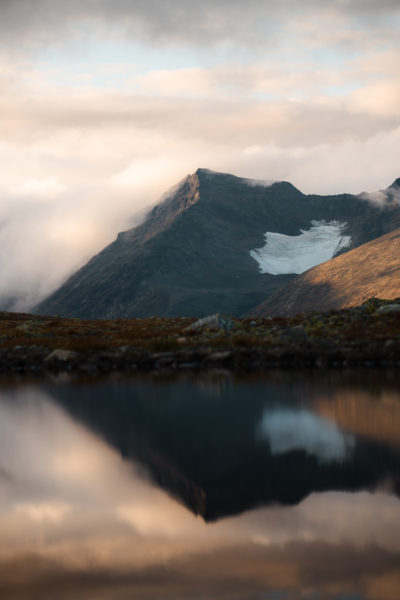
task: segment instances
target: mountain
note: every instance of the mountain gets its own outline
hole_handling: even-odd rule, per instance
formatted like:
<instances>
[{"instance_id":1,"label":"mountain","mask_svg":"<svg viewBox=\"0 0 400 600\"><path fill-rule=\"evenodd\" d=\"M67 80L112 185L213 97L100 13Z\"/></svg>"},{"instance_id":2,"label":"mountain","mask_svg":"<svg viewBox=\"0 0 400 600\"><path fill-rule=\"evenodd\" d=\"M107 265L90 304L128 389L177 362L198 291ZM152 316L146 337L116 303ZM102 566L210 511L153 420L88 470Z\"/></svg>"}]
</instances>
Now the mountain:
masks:
<instances>
[{"instance_id":1,"label":"mountain","mask_svg":"<svg viewBox=\"0 0 400 600\"><path fill-rule=\"evenodd\" d=\"M273 294L257 307L249 312L249 316L259 317L266 316L291 316L298 313L315 310L319 311L357 306L372 297L391 299L400 297L400 227L394 231L315 267L296 278Z\"/></svg>"},{"instance_id":2,"label":"mountain","mask_svg":"<svg viewBox=\"0 0 400 600\"><path fill-rule=\"evenodd\" d=\"M38 313L85 318L143 317L152 315L167 316L202 316L219 311L239 316L258 304L301 272L334 256L380 236L400 226L400 210L394 196L387 193L379 205L359 196L344 194L333 196L305 195L288 182L278 182L270 185L204 169L200 169L187 177L155 207L151 210L142 224L118 235L116 240L95 256L34 310Z\"/></svg>"}]
</instances>

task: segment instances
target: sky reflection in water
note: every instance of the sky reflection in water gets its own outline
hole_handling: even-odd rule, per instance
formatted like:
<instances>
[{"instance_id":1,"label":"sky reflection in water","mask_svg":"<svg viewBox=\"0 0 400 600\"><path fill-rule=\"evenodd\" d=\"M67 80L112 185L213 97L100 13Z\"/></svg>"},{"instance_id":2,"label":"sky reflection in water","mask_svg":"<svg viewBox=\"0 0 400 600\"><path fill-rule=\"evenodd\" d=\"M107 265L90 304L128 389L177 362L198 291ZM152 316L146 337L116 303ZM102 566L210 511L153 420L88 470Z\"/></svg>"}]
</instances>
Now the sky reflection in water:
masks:
<instances>
[{"instance_id":1,"label":"sky reflection in water","mask_svg":"<svg viewBox=\"0 0 400 600\"><path fill-rule=\"evenodd\" d=\"M391 466L373 488L364 489L362 484L352 493L335 489L311 492L297 504L257 506L240 514L228 514L208 524L171 496L171 487L165 489L153 483L154 461L122 457L119 448L104 440L97 422L92 429L68 407L68 390L59 386L1 387L0 398L0 596L11 600L20 598L122 600L130 598L185 599L222 598L227 599L314 598L399 600L400 594L400 500L396 491L399 480L400 442L395 435L400 419L400 393L383 389L378 395L352 386L328 386L280 381L234 384L224 377L221 385L216 381L190 381L162 386L152 382L110 383L107 392L111 411L119 410L118 393L131 394L133 404L148 398L150 426L156 400L168 411L162 391L170 395L177 384L183 393L192 392L194 420L202 421L196 411L197 402L232 400L244 412L262 396L260 417L254 425L254 447L280 459L285 453L315 461L323 477L331 464L353 460L363 443L376 444L376 451L386 461L383 445L390 448ZM104 404L96 404L97 386L85 388L98 414ZM205 451L198 439L198 452ZM234 456L235 446L226 450ZM78 387L72 393L79 396Z\"/></svg>"}]
</instances>

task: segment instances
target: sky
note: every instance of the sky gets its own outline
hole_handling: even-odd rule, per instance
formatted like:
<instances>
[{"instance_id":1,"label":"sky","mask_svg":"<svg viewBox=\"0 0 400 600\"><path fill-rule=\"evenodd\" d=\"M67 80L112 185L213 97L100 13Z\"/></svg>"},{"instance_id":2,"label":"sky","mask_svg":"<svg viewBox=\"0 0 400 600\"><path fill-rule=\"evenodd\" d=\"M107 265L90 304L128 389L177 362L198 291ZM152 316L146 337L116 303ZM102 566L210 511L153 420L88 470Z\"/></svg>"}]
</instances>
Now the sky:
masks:
<instances>
[{"instance_id":1,"label":"sky","mask_svg":"<svg viewBox=\"0 0 400 600\"><path fill-rule=\"evenodd\" d=\"M398 152L400 145L400 3L396 0L256 0L68 0L0 0L0 263L2 267L0 306L9 298L14 309L27 309L59 285L70 274L116 237L117 232L132 227L165 191L199 167L265 180L288 180L306 193L354 193L383 189L400 175Z\"/></svg>"}]
</instances>

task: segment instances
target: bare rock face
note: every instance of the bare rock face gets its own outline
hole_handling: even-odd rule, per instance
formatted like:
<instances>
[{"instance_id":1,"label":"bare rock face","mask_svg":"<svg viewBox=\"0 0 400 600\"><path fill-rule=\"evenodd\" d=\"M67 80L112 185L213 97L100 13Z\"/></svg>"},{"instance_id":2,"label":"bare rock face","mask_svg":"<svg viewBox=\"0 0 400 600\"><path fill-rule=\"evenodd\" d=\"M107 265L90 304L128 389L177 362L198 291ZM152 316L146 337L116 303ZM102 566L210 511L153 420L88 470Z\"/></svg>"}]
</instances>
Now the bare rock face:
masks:
<instances>
[{"instance_id":1,"label":"bare rock face","mask_svg":"<svg viewBox=\"0 0 400 600\"><path fill-rule=\"evenodd\" d=\"M345 194L333 196L304 195L290 183L278 182L268 186L259 182L201 169L187 177L159 204L151 210L141 225L118 235L116 240L94 257L33 311L41 314L56 314L67 317L96 318L144 317L153 315L203 317L217 313L241 316L293 279L301 270L337 254L343 253L380 236L400 226L400 212L395 193L384 196L384 203L373 203L360 196Z\"/></svg>"},{"instance_id":2,"label":"bare rock face","mask_svg":"<svg viewBox=\"0 0 400 600\"><path fill-rule=\"evenodd\" d=\"M400 297L400 229L391 232L338 257L332 259L311 269L280 289L257 307L249 312L249 316L289 316L303 312L345 308L360 305L372 296L390 300ZM379 310L383 312L398 310L397 304L384 306Z\"/></svg>"}]
</instances>

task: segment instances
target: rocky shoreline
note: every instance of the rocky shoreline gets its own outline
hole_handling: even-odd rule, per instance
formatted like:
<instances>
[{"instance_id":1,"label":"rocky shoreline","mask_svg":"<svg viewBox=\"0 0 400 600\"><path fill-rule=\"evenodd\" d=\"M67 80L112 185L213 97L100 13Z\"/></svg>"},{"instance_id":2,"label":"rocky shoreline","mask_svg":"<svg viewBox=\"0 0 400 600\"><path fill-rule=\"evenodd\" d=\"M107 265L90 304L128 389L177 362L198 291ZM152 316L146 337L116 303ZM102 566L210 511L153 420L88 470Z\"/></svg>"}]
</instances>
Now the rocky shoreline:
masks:
<instances>
[{"instance_id":1,"label":"rocky shoreline","mask_svg":"<svg viewBox=\"0 0 400 600\"><path fill-rule=\"evenodd\" d=\"M400 301L371 299L359 307L323 313L306 313L292 318L246 319L232 319L215 315L199 320L183 318L169 319L160 318L119 320L85 320L44 317L19 313L0 313L0 373L40 375L65 372L73 374L104 374L116 372L128 373L197 371L223 369L239 372L263 371L274 368L303 369L376 367L391 368L400 366Z\"/></svg>"},{"instance_id":2,"label":"rocky shoreline","mask_svg":"<svg viewBox=\"0 0 400 600\"><path fill-rule=\"evenodd\" d=\"M190 351L151 353L138 353L133 349L105 352L100 351L68 353L68 357L60 359L56 356L50 358L45 349L38 347L16 348L6 352L0 350L0 374L17 374L24 373L37 375L62 372L89 374L102 374L116 372L154 372L197 371L222 368L239 372L254 371L276 368L291 369L361 367L380 367L391 368L400 366L400 348L395 352L388 352L379 345L371 345L367 348L310 347L300 351L295 348L273 348L268 351L259 348L249 349L240 349L212 352L205 348L201 348Z\"/></svg>"}]
</instances>

